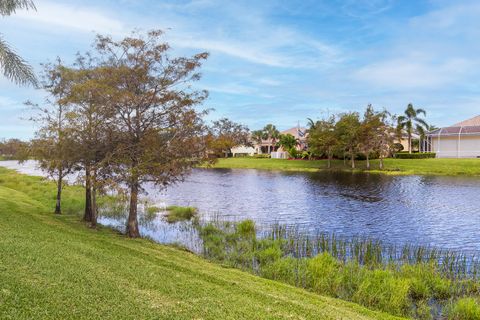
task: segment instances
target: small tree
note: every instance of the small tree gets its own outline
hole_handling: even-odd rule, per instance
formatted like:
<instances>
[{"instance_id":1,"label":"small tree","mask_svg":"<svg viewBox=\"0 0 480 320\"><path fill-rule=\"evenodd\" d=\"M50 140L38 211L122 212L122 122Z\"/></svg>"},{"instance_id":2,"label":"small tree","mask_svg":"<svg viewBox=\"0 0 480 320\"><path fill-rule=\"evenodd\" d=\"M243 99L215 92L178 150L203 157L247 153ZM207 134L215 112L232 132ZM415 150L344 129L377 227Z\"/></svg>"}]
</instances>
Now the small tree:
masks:
<instances>
[{"instance_id":1,"label":"small tree","mask_svg":"<svg viewBox=\"0 0 480 320\"><path fill-rule=\"evenodd\" d=\"M214 121L209 131L209 138L208 143L209 149L214 152L218 155L223 154L226 156L230 153L233 147L242 145L247 146L251 145L249 137L250 136L248 127L234 122L226 118L219 119L221 120Z\"/></svg>"},{"instance_id":2,"label":"small tree","mask_svg":"<svg viewBox=\"0 0 480 320\"><path fill-rule=\"evenodd\" d=\"M310 126L308 140L308 145L312 152L316 154L323 155L323 154L327 156L327 164L328 168L331 168L331 161L333 157L334 150L338 143L338 139L337 135L335 131L335 117L333 116L328 119L317 121L315 124Z\"/></svg>"},{"instance_id":3,"label":"small tree","mask_svg":"<svg viewBox=\"0 0 480 320\"><path fill-rule=\"evenodd\" d=\"M354 169L355 167L355 157L358 150L359 144L359 140L360 118L358 112L348 112L340 115L338 120L335 126L335 132L337 137L338 145L345 153L349 155L351 162L351 168Z\"/></svg>"},{"instance_id":4,"label":"small tree","mask_svg":"<svg viewBox=\"0 0 480 320\"><path fill-rule=\"evenodd\" d=\"M28 101L26 104L37 110L38 114L31 119L40 126L32 142L32 154L40 162L40 167L56 180L57 186L57 190L55 210L55 214L61 214L61 200L64 178L71 173L75 164L75 152L71 132L72 128L68 126L69 108L62 100L69 94L71 87L71 83L63 76L66 70L60 59L57 59L56 63L44 65L44 73L42 77L41 87L49 94L43 107Z\"/></svg>"},{"instance_id":5,"label":"small tree","mask_svg":"<svg viewBox=\"0 0 480 320\"><path fill-rule=\"evenodd\" d=\"M118 136L118 143L109 161L116 167L115 176L128 187L130 198L126 232L129 237L139 237L137 205L139 194L142 190L142 183L151 182L163 187L180 180L194 166L206 158L206 127L202 120L205 113L196 109L207 98L207 91L194 91L190 84L200 79L200 75L197 71L209 54L202 53L189 57L171 58L168 53L170 48L168 44L161 42L162 32L156 30L148 33L146 37L135 34L116 42L110 37L98 36L96 43L97 53L101 61L101 72L96 80L108 96L108 106L114 114L114 126Z\"/></svg>"}]
</instances>

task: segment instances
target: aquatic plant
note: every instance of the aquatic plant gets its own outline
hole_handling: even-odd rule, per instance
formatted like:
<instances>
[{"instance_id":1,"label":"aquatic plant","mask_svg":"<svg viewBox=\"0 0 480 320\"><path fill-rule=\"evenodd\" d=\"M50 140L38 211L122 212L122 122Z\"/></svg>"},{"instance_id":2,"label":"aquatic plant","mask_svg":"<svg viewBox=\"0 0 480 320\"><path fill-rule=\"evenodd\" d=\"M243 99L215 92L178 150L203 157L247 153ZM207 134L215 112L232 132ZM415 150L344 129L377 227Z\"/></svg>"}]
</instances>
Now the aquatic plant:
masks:
<instances>
[{"instance_id":1,"label":"aquatic plant","mask_svg":"<svg viewBox=\"0 0 480 320\"><path fill-rule=\"evenodd\" d=\"M464 297L480 297L480 282L478 278L479 262L476 257L457 252L407 244L398 246L363 237L343 238L335 234L319 233L313 236L298 229L277 224L269 227L257 228L252 220L235 223L215 219L206 223L199 223L197 227L199 235L203 242L203 255L207 258L231 267L243 269L266 278L284 282L322 294L355 302L370 308L387 312L395 315L426 319L441 315L453 303ZM471 309L474 307L459 305L457 309Z\"/></svg>"},{"instance_id":2,"label":"aquatic plant","mask_svg":"<svg viewBox=\"0 0 480 320\"><path fill-rule=\"evenodd\" d=\"M167 212L165 216L167 222L170 223L174 223L176 222L189 220L193 218L197 213L197 209L193 207L170 206L166 207Z\"/></svg>"}]
</instances>

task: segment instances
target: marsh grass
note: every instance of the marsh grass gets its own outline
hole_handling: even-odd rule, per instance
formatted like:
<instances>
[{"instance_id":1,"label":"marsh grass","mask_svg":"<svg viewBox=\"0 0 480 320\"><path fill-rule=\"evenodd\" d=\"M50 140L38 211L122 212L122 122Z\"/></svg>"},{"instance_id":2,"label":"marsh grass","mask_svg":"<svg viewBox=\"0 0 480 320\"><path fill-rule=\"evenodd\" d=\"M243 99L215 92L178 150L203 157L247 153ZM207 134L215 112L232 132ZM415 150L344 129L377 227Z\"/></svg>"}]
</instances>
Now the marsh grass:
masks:
<instances>
[{"instance_id":1,"label":"marsh grass","mask_svg":"<svg viewBox=\"0 0 480 320\"><path fill-rule=\"evenodd\" d=\"M195 217L197 214L197 209L193 207L172 206L168 206L166 209L167 212L165 216L167 222L170 223L174 223L182 221L188 221Z\"/></svg>"},{"instance_id":2,"label":"marsh grass","mask_svg":"<svg viewBox=\"0 0 480 320\"><path fill-rule=\"evenodd\" d=\"M298 229L277 225L258 231L253 221L249 220L233 223L226 221L217 220L198 224L199 236L203 242L203 256L227 266L243 269L266 278L280 281L310 290L317 293L355 302L370 308L390 313L394 315L426 319L438 318L444 316L448 307L460 298L469 297L475 298L480 296L479 262L476 257L461 253L433 248L410 245L397 246L362 237L342 238L333 234L319 233L315 236L307 235ZM456 307L464 310L465 306ZM475 301L474 306L479 307Z\"/></svg>"}]
</instances>

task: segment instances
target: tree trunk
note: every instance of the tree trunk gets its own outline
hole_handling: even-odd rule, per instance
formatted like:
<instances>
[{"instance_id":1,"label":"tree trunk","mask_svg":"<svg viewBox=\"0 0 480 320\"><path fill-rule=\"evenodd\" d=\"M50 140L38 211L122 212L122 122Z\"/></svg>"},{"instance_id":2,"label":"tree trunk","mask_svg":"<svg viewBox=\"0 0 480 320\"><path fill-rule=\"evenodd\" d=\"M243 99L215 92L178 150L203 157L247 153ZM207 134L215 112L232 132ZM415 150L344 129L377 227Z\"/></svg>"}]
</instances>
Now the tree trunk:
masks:
<instances>
[{"instance_id":1,"label":"tree trunk","mask_svg":"<svg viewBox=\"0 0 480 320\"><path fill-rule=\"evenodd\" d=\"M351 151L351 168L354 169L355 169L355 160L354 153L355 152Z\"/></svg>"},{"instance_id":2,"label":"tree trunk","mask_svg":"<svg viewBox=\"0 0 480 320\"><path fill-rule=\"evenodd\" d=\"M411 134L409 134L408 137L409 153L411 154L412 152L412 141Z\"/></svg>"},{"instance_id":3,"label":"tree trunk","mask_svg":"<svg viewBox=\"0 0 480 320\"><path fill-rule=\"evenodd\" d=\"M133 179L135 180L131 183L130 190L130 197L129 214L127 224L126 233L128 237L133 238L138 238L140 235L138 225L137 212L138 194L139 190L138 179Z\"/></svg>"},{"instance_id":4,"label":"tree trunk","mask_svg":"<svg viewBox=\"0 0 480 320\"><path fill-rule=\"evenodd\" d=\"M85 168L85 208L83 220L84 221L88 222L92 222L92 200L91 193L92 189L91 184L91 170L89 165L86 165Z\"/></svg>"},{"instance_id":5,"label":"tree trunk","mask_svg":"<svg viewBox=\"0 0 480 320\"><path fill-rule=\"evenodd\" d=\"M328 169L332 168L331 167L331 156L329 153L327 163Z\"/></svg>"},{"instance_id":6,"label":"tree trunk","mask_svg":"<svg viewBox=\"0 0 480 320\"><path fill-rule=\"evenodd\" d=\"M381 169L382 171L384 167L383 158L384 157L380 157L379 162L380 171Z\"/></svg>"},{"instance_id":7,"label":"tree trunk","mask_svg":"<svg viewBox=\"0 0 480 320\"><path fill-rule=\"evenodd\" d=\"M57 183L57 192L56 199L55 214L61 214L61 199L63 180L63 172L62 168L60 168Z\"/></svg>"},{"instance_id":8,"label":"tree trunk","mask_svg":"<svg viewBox=\"0 0 480 320\"><path fill-rule=\"evenodd\" d=\"M96 228L97 224L97 218L98 216L96 199L97 189L96 184L97 186L96 174L96 170L93 170L93 173L91 183L91 210L92 214L91 217L91 226L92 228Z\"/></svg>"},{"instance_id":9,"label":"tree trunk","mask_svg":"<svg viewBox=\"0 0 480 320\"><path fill-rule=\"evenodd\" d=\"M367 170L370 170L370 163L369 158L369 154L367 151L366 156L366 166Z\"/></svg>"}]
</instances>

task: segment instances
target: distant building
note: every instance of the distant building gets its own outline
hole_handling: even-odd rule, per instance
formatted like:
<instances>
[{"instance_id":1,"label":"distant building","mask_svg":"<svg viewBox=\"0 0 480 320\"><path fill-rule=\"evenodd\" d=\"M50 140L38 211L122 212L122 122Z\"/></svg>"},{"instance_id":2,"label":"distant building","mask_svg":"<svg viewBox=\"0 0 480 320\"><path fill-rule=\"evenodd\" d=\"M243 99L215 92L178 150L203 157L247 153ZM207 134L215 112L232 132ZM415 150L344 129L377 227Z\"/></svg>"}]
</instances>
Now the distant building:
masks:
<instances>
[{"instance_id":1,"label":"distant building","mask_svg":"<svg viewBox=\"0 0 480 320\"><path fill-rule=\"evenodd\" d=\"M458 123L451 126L438 129L428 133L427 136L426 147L427 151L435 152L438 158L480 158L480 115Z\"/></svg>"},{"instance_id":2,"label":"distant building","mask_svg":"<svg viewBox=\"0 0 480 320\"><path fill-rule=\"evenodd\" d=\"M255 147L249 146L245 146L241 145L243 146L238 146L231 148L231 152L233 157L246 156L253 156L256 152L256 151Z\"/></svg>"}]
</instances>

